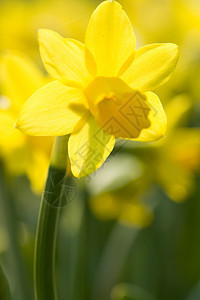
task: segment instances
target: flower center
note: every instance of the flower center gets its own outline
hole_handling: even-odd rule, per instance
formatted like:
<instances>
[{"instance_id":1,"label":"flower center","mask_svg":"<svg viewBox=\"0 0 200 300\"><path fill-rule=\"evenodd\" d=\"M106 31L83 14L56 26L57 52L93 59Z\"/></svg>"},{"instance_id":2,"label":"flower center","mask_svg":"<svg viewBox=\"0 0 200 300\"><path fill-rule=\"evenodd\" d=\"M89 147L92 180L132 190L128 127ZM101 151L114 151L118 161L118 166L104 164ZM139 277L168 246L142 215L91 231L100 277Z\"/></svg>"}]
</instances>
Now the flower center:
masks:
<instances>
[{"instance_id":1,"label":"flower center","mask_svg":"<svg viewBox=\"0 0 200 300\"><path fill-rule=\"evenodd\" d=\"M98 123L106 133L114 135L117 138L137 138L139 135L142 129L150 127L150 122L148 116L150 109L147 103L145 95L136 90L129 88L121 79L113 77L113 78L98 77L86 88L85 92L90 110L93 115Z\"/></svg>"}]
</instances>

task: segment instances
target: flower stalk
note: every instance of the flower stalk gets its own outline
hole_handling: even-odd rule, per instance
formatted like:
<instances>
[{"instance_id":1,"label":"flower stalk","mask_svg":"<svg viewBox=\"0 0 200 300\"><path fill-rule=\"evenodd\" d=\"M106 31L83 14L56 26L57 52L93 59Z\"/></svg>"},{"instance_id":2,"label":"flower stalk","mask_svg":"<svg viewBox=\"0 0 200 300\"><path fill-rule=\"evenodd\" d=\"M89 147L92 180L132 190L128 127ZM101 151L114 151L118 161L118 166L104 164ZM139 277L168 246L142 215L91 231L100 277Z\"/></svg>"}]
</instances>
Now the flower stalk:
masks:
<instances>
[{"instance_id":1,"label":"flower stalk","mask_svg":"<svg viewBox=\"0 0 200 300\"><path fill-rule=\"evenodd\" d=\"M56 300L57 298L56 282L55 277L55 258L57 234L58 226L58 222L63 201L63 184L65 179L68 154L68 136L64 136L60 137L56 137L52 154L51 162L49 168L46 184L42 197L38 221L35 246L34 267L35 300Z\"/></svg>"}]
</instances>

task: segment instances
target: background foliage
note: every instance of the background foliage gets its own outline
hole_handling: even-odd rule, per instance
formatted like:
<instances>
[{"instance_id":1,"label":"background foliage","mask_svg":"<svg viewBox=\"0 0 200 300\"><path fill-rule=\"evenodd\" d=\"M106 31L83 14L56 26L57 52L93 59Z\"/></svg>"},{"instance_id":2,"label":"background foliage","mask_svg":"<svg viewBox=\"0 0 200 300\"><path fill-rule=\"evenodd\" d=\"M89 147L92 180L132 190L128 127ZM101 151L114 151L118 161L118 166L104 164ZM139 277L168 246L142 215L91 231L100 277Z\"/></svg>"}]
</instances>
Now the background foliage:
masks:
<instances>
[{"instance_id":1,"label":"background foliage","mask_svg":"<svg viewBox=\"0 0 200 300\"><path fill-rule=\"evenodd\" d=\"M175 300L200 300L200 220L199 216L200 206L199 196L200 192L200 127L200 4L198 0L120 0L132 23L138 40L138 47L146 43L165 42L174 42L180 46L180 59L176 70L168 83L156 91L165 107L169 123L169 127L165 140L151 144L144 144L119 141L114 151L102 168L88 178L74 181L71 187L65 186L71 192L70 203L63 207L57 246L57 256L58 266L57 277L60 299L86 300L146 300L150 299ZM41 173L39 167L43 168L47 163L42 158L37 165L38 174L35 170L36 160L27 159L28 167L13 172L12 166L19 161L21 167L26 155L32 155L32 149L39 149L28 141L29 149L22 153L22 148L16 147L14 138L11 143L4 139L3 114L6 109L3 101L19 95L16 87L8 83L11 75L16 76L11 69L8 78L3 66L6 54L15 51L30 58L40 71L45 82L49 80L40 60L37 39L37 30L42 27L55 30L64 36L84 40L84 33L91 13L101 1L83 0L58 0L44 1L2 0L0 4L0 28L1 32L0 85L1 89L0 108L0 134L1 158L0 175L0 299L9 299L9 288L4 282L6 275L11 294L11 299L18 300L33 299L33 252L37 218L40 200L40 187L35 188L34 183L40 181ZM23 81L18 83L21 97L24 97Z\"/></svg>"}]
</instances>

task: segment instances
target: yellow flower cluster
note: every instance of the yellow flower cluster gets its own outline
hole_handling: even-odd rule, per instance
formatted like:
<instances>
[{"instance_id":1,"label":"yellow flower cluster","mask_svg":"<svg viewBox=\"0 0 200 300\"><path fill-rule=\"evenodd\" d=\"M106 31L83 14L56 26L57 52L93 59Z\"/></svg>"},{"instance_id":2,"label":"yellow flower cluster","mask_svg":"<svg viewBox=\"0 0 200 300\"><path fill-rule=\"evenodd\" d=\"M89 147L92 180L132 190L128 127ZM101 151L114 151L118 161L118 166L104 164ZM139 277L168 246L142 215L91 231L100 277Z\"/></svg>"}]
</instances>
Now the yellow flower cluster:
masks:
<instances>
[{"instance_id":1,"label":"yellow flower cluster","mask_svg":"<svg viewBox=\"0 0 200 300\"><path fill-rule=\"evenodd\" d=\"M24 135L14 129L15 122L20 109L28 97L38 88L47 82L47 80L41 72L29 58L17 52L9 52L2 56L0 66L2 78L1 77L2 93L0 100L0 154L3 159L8 172L14 175L26 174L30 180L34 191L41 193L43 188L48 169L50 153L53 140L53 138L33 138Z\"/></svg>"}]
</instances>

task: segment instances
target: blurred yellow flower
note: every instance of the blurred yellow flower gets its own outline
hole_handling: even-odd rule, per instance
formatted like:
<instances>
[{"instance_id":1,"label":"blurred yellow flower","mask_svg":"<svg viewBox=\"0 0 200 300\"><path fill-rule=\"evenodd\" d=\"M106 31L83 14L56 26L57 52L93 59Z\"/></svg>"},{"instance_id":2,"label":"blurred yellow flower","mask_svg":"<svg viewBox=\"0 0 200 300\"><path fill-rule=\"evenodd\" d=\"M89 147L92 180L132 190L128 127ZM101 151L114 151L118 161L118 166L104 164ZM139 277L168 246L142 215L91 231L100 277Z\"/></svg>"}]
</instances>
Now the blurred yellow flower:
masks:
<instances>
[{"instance_id":1,"label":"blurred yellow flower","mask_svg":"<svg viewBox=\"0 0 200 300\"><path fill-rule=\"evenodd\" d=\"M138 159L129 154L119 153L110 157L109 164L105 164L101 170L88 178L88 185L87 187L91 196L89 200L90 209L97 218L104 221L115 220L127 226L143 228L151 224L153 217L153 211L146 198L146 192L150 185L145 173L145 165Z\"/></svg>"},{"instance_id":2,"label":"blurred yellow flower","mask_svg":"<svg viewBox=\"0 0 200 300\"><path fill-rule=\"evenodd\" d=\"M168 121L168 128L165 139L163 139L156 143L152 144L143 145L137 149L133 149L133 153L145 162L146 175L149 179L149 181L158 183L165 191L169 198L177 202L181 202L187 199L187 198L191 193L194 187L195 173L200 171L200 128L187 128L182 126L186 123L193 103L191 101L186 95L179 95L172 100L165 108Z\"/></svg>"},{"instance_id":3,"label":"blurred yellow flower","mask_svg":"<svg viewBox=\"0 0 200 300\"><path fill-rule=\"evenodd\" d=\"M93 213L100 219L105 221L108 220L117 220L127 226L142 228L150 225L153 220L153 212L150 206L148 206L145 202L141 200L141 196L135 195L134 192L130 198L130 192L129 195L124 195L124 191L128 189L128 185L126 187L120 190L110 191L110 192L99 194L101 195L91 197L90 202L90 207Z\"/></svg>"},{"instance_id":4,"label":"blurred yellow flower","mask_svg":"<svg viewBox=\"0 0 200 300\"><path fill-rule=\"evenodd\" d=\"M52 138L28 137L15 130L14 125L18 114L21 107L27 98L37 89L46 83L47 80L35 65L25 56L17 52L9 52L2 56L0 63L1 76L0 81L2 93L0 100L0 155L4 162L7 171L13 175L17 175L26 174L30 180L33 190L37 192L41 192L44 184L48 167L52 142Z\"/></svg>"},{"instance_id":5,"label":"blurred yellow flower","mask_svg":"<svg viewBox=\"0 0 200 300\"><path fill-rule=\"evenodd\" d=\"M196 128L182 128L174 130L174 131L163 146L159 149L160 153L157 157L157 171L156 169L157 177L157 181L163 188L171 199L177 202L181 202L187 199L193 190L195 186L195 175L200 169L200 129Z\"/></svg>"},{"instance_id":6,"label":"blurred yellow flower","mask_svg":"<svg viewBox=\"0 0 200 300\"><path fill-rule=\"evenodd\" d=\"M144 193L148 191L151 185L156 183L161 186L170 199L177 202L181 202L187 199L195 187L195 174L200 171L200 128L188 128L180 127L187 122L193 103L184 95L180 95L171 100L165 108L168 121L168 127L165 140L164 138L156 143L136 145L136 147L131 148L131 153L141 159L143 166L140 176L123 184L124 173L121 174L121 181L123 185L119 189L119 180L113 187L112 185L105 191L92 196L89 201L91 210L98 219L105 220L117 220L129 226L140 227L144 227L150 225L153 218L153 213L152 209L144 199L148 197L143 197ZM129 163L131 169L136 169ZM101 182L101 176L98 180ZM103 172L102 176L106 177Z\"/></svg>"},{"instance_id":7,"label":"blurred yellow flower","mask_svg":"<svg viewBox=\"0 0 200 300\"><path fill-rule=\"evenodd\" d=\"M58 30L62 33L72 36L82 40L84 36L84 32L91 12L93 8L94 4L86 0L78 0L74 1L68 0L38 0L34 1L14 0L1 0L0 5L0 19L1 37L0 50L9 49L14 49L25 53L35 60L39 59L39 53L38 51L36 33L39 28L48 28L54 30Z\"/></svg>"},{"instance_id":8,"label":"blurred yellow flower","mask_svg":"<svg viewBox=\"0 0 200 300\"><path fill-rule=\"evenodd\" d=\"M163 1L157 0L142 0L138 1L126 0L121 0L122 5L129 11L129 16L134 25L138 38L138 46L145 43L151 43L155 40L159 42L168 41L176 42L181 49L178 67L177 68L172 80L166 85L159 89L159 96L165 95L164 99L166 102L174 96L174 93L189 93L191 100L199 101L200 87L200 78L199 74L200 62L199 58L200 48L200 1L196 0L167 0Z\"/></svg>"},{"instance_id":9,"label":"blurred yellow flower","mask_svg":"<svg viewBox=\"0 0 200 300\"><path fill-rule=\"evenodd\" d=\"M145 199L147 198L146 192L149 191L150 186L155 183L161 186L170 199L177 202L181 202L187 199L195 187L195 174L200 171L200 128L186 128L182 126L187 123L193 103L186 95L179 95L173 99L166 105L165 109L168 121L167 133L165 138L155 143L148 144L144 143L131 146L128 143L128 148L124 145L125 151L130 150L133 155L138 157L143 162L141 175L128 181L127 183L123 182L124 178L124 170L121 174L121 181L118 180L115 185L111 185L104 191L93 195L90 199L90 208L97 218L104 220L117 220L129 226L140 227L144 227L149 225L153 219L153 212L151 207ZM106 177L104 171L95 183L102 182L101 176ZM131 172L134 173L136 168L129 161L130 169L135 170ZM122 182L121 188L119 188L119 182ZM126 165L126 173L128 173L128 169Z\"/></svg>"},{"instance_id":10,"label":"blurred yellow flower","mask_svg":"<svg viewBox=\"0 0 200 300\"><path fill-rule=\"evenodd\" d=\"M75 40L63 38L55 32L43 29L39 31L39 38L41 57L48 72L56 80L37 91L24 105L18 118L16 126L24 133L30 135L57 136L71 134L69 141L69 155L73 174L77 177L87 176L100 167L112 150L114 146L116 138L121 138L142 141L154 141L159 139L165 134L166 126L166 117L158 96L150 91L164 83L169 77L176 65L178 57L178 47L174 44L154 44L145 46L135 51L135 38L131 24L126 14L117 2L103 1L92 14L85 36L85 45Z\"/></svg>"}]
</instances>

